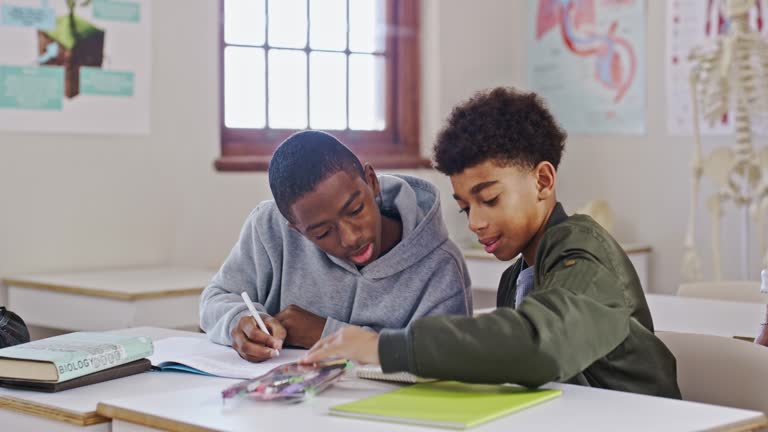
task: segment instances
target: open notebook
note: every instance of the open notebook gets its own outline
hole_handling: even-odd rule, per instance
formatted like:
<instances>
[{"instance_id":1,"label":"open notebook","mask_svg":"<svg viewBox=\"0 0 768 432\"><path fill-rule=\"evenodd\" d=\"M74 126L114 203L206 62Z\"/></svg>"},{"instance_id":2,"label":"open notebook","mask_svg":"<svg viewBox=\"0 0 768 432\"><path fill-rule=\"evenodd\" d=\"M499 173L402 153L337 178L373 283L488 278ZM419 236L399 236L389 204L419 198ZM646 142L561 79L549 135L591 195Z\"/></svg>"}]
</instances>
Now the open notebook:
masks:
<instances>
[{"instance_id":1,"label":"open notebook","mask_svg":"<svg viewBox=\"0 0 768 432\"><path fill-rule=\"evenodd\" d=\"M202 338L180 337L173 337L156 341L154 347L154 353L148 358L154 367L163 370L173 370L227 378L248 379L263 375L278 365L298 361L306 351L301 349L285 349L280 351L280 356L260 363L251 363L241 358L233 348L216 344Z\"/></svg>"}]
</instances>

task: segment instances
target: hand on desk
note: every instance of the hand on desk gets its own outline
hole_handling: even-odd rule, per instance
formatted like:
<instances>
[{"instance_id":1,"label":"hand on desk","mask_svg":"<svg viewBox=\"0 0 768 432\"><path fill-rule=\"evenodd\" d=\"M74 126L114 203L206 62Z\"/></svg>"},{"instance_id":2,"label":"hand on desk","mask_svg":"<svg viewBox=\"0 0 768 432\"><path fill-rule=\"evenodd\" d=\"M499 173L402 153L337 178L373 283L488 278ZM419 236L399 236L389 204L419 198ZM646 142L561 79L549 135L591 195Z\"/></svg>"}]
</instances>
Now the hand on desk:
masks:
<instances>
[{"instance_id":1,"label":"hand on desk","mask_svg":"<svg viewBox=\"0 0 768 432\"><path fill-rule=\"evenodd\" d=\"M287 332L286 344L306 348L313 346L320 338L326 323L326 318L321 317L310 312L298 306L292 304L274 316L280 322Z\"/></svg>"},{"instance_id":2,"label":"hand on desk","mask_svg":"<svg viewBox=\"0 0 768 432\"><path fill-rule=\"evenodd\" d=\"M379 364L378 341L379 335L372 331L366 330L360 327L350 325L323 339L315 344L301 361L301 363L310 364L315 363L332 358L344 358L362 363L371 364Z\"/></svg>"},{"instance_id":3,"label":"hand on desk","mask_svg":"<svg viewBox=\"0 0 768 432\"><path fill-rule=\"evenodd\" d=\"M286 330L277 319L266 315L262 315L264 322L272 336L270 336L260 330L258 325L252 316L248 315L241 318L233 329L231 334L232 340L232 346L242 358L252 362L259 362L267 360L277 355L277 350L281 349L287 333Z\"/></svg>"}]
</instances>

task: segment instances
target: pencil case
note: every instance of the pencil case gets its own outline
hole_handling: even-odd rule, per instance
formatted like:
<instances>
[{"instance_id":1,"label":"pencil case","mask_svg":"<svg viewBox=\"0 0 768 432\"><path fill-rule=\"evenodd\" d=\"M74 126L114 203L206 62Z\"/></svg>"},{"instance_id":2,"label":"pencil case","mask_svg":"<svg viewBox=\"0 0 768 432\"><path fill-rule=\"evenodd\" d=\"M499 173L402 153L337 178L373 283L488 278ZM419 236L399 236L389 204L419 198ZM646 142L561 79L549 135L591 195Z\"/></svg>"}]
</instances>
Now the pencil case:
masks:
<instances>
[{"instance_id":1,"label":"pencil case","mask_svg":"<svg viewBox=\"0 0 768 432\"><path fill-rule=\"evenodd\" d=\"M222 396L224 400L235 398L248 398L253 400L264 401L301 402L321 392L343 377L347 369L351 367L351 363L345 360L307 365L296 363L289 363L278 366L261 376L240 382L222 390Z\"/></svg>"}]
</instances>

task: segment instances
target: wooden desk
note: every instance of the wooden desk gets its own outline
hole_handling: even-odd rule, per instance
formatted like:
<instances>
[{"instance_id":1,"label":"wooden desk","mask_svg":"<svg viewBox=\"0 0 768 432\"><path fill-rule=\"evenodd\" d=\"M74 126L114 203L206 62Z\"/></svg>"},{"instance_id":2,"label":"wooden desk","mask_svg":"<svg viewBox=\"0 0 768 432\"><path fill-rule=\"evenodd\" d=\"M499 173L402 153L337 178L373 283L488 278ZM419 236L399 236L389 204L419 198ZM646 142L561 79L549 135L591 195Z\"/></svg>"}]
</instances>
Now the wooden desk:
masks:
<instances>
[{"instance_id":1,"label":"wooden desk","mask_svg":"<svg viewBox=\"0 0 768 432\"><path fill-rule=\"evenodd\" d=\"M50 394L0 388L0 425L8 431L79 431L104 432L147 431L163 428L182 431L201 430L254 430L258 418L258 430L306 430L342 432L346 430L402 431L435 430L414 427L333 417L327 414L327 407L394 389L394 384L352 379L343 382L309 402L296 405L266 404L239 401L223 406L220 397L220 389L239 381L181 373L157 373L151 372L58 393ZM479 427L477 431L540 430L555 430L567 425L570 430L610 431L619 430L694 430L713 429L750 430L767 424L762 413L568 385L553 384L548 387L564 389L564 395L556 400ZM156 340L173 336L206 337L198 333L152 328L134 328L120 331L124 333L147 335Z\"/></svg>"},{"instance_id":2,"label":"wooden desk","mask_svg":"<svg viewBox=\"0 0 768 432\"><path fill-rule=\"evenodd\" d=\"M423 427L336 417L328 414L329 407L394 389L394 385L351 379L340 383L309 401L294 405L263 403L243 400L222 406L219 386L198 387L190 390L153 394L142 397L116 398L99 404L98 413L113 419L112 432L165 430L186 432L193 431L305 431L322 432L367 431L394 431L413 432L438 430ZM647 431L754 430L766 425L766 419L763 413L675 400L562 384L553 384L546 387L563 389L563 395L557 399L502 418L472 429L477 432L540 431L564 430L577 431Z\"/></svg>"},{"instance_id":3,"label":"wooden desk","mask_svg":"<svg viewBox=\"0 0 768 432\"><path fill-rule=\"evenodd\" d=\"M199 296L214 274L214 270L206 270L171 267L129 269L11 276L3 279L3 284L7 287L8 307L22 317L28 325L67 331L97 331L146 326L197 330L199 321Z\"/></svg>"},{"instance_id":4,"label":"wooden desk","mask_svg":"<svg viewBox=\"0 0 768 432\"><path fill-rule=\"evenodd\" d=\"M239 380L209 377L192 374L149 372L57 393L43 393L19 390L13 390L0 387L0 423L2 431L78 431L109 432L111 428L110 419L101 415L96 412L98 402L121 395L130 396L141 396L176 389L189 389L199 386L218 386L225 387ZM198 337L205 338L205 334L175 330L143 327L123 330L117 332L138 335L146 335L155 340L176 336Z\"/></svg>"},{"instance_id":5,"label":"wooden desk","mask_svg":"<svg viewBox=\"0 0 768 432\"><path fill-rule=\"evenodd\" d=\"M766 306L762 304L664 295L648 294L646 298L651 312L656 331L669 331L685 333L695 333L731 337L737 336L755 338L759 331L759 324L764 320Z\"/></svg>"}]
</instances>

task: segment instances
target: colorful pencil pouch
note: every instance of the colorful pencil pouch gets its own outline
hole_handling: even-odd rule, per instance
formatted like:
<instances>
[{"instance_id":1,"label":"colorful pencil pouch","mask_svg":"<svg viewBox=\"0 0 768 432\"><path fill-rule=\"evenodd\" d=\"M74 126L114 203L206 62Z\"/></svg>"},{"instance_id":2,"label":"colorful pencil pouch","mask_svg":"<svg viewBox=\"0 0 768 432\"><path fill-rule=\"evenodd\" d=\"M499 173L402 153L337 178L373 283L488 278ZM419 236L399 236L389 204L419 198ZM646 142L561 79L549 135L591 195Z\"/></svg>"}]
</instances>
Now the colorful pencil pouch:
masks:
<instances>
[{"instance_id":1,"label":"colorful pencil pouch","mask_svg":"<svg viewBox=\"0 0 768 432\"><path fill-rule=\"evenodd\" d=\"M260 377L243 381L226 388L222 392L223 399L247 397L254 400L267 401L301 402L321 392L342 378L347 369L351 367L351 363L345 360L307 365L295 363L289 363L276 367Z\"/></svg>"}]
</instances>

